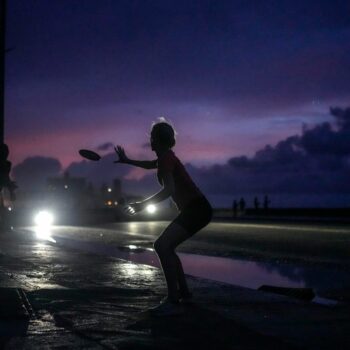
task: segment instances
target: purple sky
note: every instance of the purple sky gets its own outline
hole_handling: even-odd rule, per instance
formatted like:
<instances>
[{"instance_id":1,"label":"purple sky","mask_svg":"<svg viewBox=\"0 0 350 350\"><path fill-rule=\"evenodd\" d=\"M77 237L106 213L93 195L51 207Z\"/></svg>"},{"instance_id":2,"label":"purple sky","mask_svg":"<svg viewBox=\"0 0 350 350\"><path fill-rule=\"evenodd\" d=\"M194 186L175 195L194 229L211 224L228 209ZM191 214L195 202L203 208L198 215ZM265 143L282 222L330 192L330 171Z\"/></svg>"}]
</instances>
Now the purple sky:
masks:
<instances>
[{"instance_id":1,"label":"purple sky","mask_svg":"<svg viewBox=\"0 0 350 350\"><path fill-rule=\"evenodd\" d=\"M328 108L335 105L344 109L350 105L350 3L346 0L333 1L311 0L240 1L226 0L179 0L175 1L159 0L88 0L80 1L58 0L8 0L7 46L16 48L7 54L6 79L6 140L11 149L11 159L15 166L29 157L42 156L57 159L64 168L80 160L77 151L81 148L97 149L99 145L110 142L123 145L132 158L154 158L154 154L145 146L151 122L163 115L173 122L178 132L178 141L175 151L182 160L198 167L230 166L230 159L244 155L253 159L268 144L273 146L293 135L299 135L303 141L302 126L306 123L311 129L325 122L336 123ZM125 168L121 173L129 178L137 177L140 173L125 174Z\"/></svg>"},{"instance_id":2,"label":"purple sky","mask_svg":"<svg viewBox=\"0 0 350 350\"><path fill-rule=\"evenodd\" d=\"M346 106L350 97L350 47L350 6L348 1L208 1L157 1L125 1L11 0L8 5L8 25L7 46L16 48L7 55L6 106L6 140L11 146L13 162L17 163L29 156L42 155L58 158L64 166L78 159L77 150L82 147L93 148L104 142L122 143L133 156L153 156L141 146L146 142L150 124L156 117L165 116L173 122L179 133L177 151L184 160L199 164L223 163L230 157L243 154L251 155L266 144L275 143L286 136L301 132L302 123L314 124L329 119L328 106Z\"/></svg>"}]
</instances>

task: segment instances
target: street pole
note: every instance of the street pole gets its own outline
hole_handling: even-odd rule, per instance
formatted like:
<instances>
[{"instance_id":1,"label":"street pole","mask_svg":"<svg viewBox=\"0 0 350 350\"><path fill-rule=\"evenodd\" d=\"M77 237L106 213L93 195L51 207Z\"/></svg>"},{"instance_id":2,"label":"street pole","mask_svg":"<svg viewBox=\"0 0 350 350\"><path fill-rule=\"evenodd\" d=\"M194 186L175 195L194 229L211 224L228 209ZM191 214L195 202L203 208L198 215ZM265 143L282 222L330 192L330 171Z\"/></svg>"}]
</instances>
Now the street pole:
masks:
<instances>
[{"instance_id":1,"label":"street pole","mask_svg":"<svg viewBox=\"0 0 350 350\"><path fill-rule=\"evenodd\" d=\"M4 104L5 100L5 58L6 46L5 48L6 42L6 0L1 0L0 17L0 144L4 143L4 124L5 108Z\"/></svg>"}]
</instances>

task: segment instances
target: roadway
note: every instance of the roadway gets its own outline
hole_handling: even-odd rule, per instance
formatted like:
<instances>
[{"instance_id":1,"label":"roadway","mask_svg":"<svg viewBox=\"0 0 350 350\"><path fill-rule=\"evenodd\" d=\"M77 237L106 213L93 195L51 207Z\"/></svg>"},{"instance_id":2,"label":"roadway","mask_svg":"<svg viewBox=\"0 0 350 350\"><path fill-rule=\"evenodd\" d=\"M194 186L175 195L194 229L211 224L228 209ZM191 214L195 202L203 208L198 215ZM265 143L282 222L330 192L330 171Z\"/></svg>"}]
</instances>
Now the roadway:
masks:
<instances>
[{"instance_id":1,"label":"roadway","mask_svg":"<svg viewBox=\"0 0 350 350\"><path fill-rule=\"evenodd\" d=\"M213 222L182 245L177 249L182 252L227 257L236 257L253 260L278 261L326 266L339 269L350 270L350 227L345 225L302 223L285 223L281 222L267 223L248 221L250 222ZM147 222L133 222L115 223L92 227L55 226L52 234L61 237L72 238L78 240L103 243L108 245L119 246L133 245L145 248L152 248L154 241L169 223L162 221L151 221Z\"/></svg>"},{"instance_id":2,"label":"roadway","mask_svg":"<svg viewBox=\"0 0 350 350\"><path fill-rule=\"evenodd\" d=\"M185 271L194 276L203 277L237 285L255 288L263 284L314 287L319 296L345 301L350 299L350 227L343 225L329 224L270 222L270 223L255 221L244 222L213 222L178 248L179 253L195 254L194 259L182 254ZM89 252L112 256L144 264L157 266L157 259L153 253L145 254L153 247L153 243L168 224L164 221L151 221L147 222L132 222L114 223L93 227L56 226L52 228L51 235L60 249L71 248ZM130 249L139 248L140 254L130 254ZM204 256L234 258L226 260L208 258Z\"/></svg>"}]
</instances>

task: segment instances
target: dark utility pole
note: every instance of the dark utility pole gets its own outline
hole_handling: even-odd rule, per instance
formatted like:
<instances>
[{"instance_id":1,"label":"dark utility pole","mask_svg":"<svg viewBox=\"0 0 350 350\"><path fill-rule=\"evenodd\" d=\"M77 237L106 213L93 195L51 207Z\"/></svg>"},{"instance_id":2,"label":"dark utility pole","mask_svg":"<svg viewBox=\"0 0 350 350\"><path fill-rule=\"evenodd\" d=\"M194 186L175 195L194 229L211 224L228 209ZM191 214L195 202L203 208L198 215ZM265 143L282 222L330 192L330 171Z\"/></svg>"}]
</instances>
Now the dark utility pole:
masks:
<instances>
[{"instance_id":1,"label":"dark utility pole","mask_svg":"<svg viewBox=\"0 0 350 350\"><path fill-rule=\"evenodd\" d=\"M1 4L0 13L0 144L4 142L4 118L5 110L4 106L5 94L5 54L6 50L5 46L6 44L5 40L6 36L6 0L0 0Z\"/></svg>"}]
</instances>

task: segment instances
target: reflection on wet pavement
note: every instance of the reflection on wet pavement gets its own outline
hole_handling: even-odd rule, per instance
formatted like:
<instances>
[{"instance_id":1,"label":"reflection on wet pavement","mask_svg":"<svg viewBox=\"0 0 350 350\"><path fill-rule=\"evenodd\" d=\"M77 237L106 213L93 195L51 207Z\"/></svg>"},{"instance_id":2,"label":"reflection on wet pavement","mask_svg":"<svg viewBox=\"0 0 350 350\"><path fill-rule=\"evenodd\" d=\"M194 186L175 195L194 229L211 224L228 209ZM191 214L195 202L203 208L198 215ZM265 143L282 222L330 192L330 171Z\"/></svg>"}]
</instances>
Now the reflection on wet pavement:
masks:
<instances>
[{"instance_id":1,"label":"reflection on wet pavement","mask_svg":"<svg viewBox=\"0 0 350 350\"><path fill-rule=\"evenodd\" d=\"M179 253L186 274L229 284L256 289L263 285L271 285L283 287L300 288L306 287L315 289L316 294L323 289L329 287L329 281L327 275L327 271L321 270L316 270L309 267L295 266L280 263L272 264L246 260L191 254ZM62 245L66 247L81 250L92 253L111 256L120 259L126 260L140 265L128 263L117 265L117 271L112 270L113 272L123 276L131 286L134 280L152 278L152 270L143 271L142 265L147 265L160 268L160 266L157 256L152 249L139 247L135 245L116 246L103 244L98 242L80 241L61 237L55 237L58 245ZM344 273L332 271L332 277L333 283L332 287L341 286L345 283L349 283L349 277L344 275ZM323 301L319 297L317 300Z\"/></svg>"},{"instance_id":2,"label":"reflection on wet pavement","mask_svg":"<svg viewBox=\"0 0 350 350\"><path fill-rule=\"evenodd\" d=\"M51 242L56 243L55 239L53 237L52 239L52 234L51 229L46 227L41 227L39 226L35 228L35 232L37 237L41 240L45 241L46 240Z\"/></svg>"},{"instance_id":3,"label":"reflection on wet pavement","mask_svg":"<svg viewBox=\"0 0 350 350\"><path fill-rule=\"evenodd\" d=\"M140 282L144 283L148 283L155 279L155 276L158 270L150 268L148 266L136 264L132 262L126 262L124 263L116 263L112 268L112 276L114 281L118 278L122 278L126 282L128 286L133 287L137 287L140 283ZM108 282L103 284L108 286Z\"/></svg>"},{"instance_id":4,"label":"reflection on wet pavement","mask_svg":"<svg viewBox=\"0 0 350 350\"><path fill-rule=\"evenodd\" d=\"M337 270L324 268L314 268L309 266L288 264L277 261L270 263L258 261L191 254L179 253L184 266L185 274L234 285L256 289L263 285L268 285L295 288L313 288L320 301L319 297L333 298L344 301L344 291L349 290L350 278L345 272ZM38 255L41 261L55 261L55 247L60 246L73 249L71 254L75 254L74 250L82 251L125 260L127 265L122 264L118 267L110 266L111 270L102 274L106 276L103 281L98 278L98 283L109 283L118 273L127 284L134 285L136 279L145 279L149 281L154 273L152 269L143 270L142 266L146 265L160 268L159 261L153 249L141 247L135 242L131 244L118 246L109 241L96 241L77 239L53 235L53 239L57 242L42 241L36 245L37 249L33 253ZM56 267L53 271L56 277L55 283L59 284L60 271ZM130 262L138 264L136 269ZM42 277L43 285L48 282ZM66 277L65 283L70 280L69 276Z\"/></svg>"}]
</instances>

